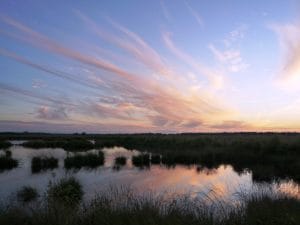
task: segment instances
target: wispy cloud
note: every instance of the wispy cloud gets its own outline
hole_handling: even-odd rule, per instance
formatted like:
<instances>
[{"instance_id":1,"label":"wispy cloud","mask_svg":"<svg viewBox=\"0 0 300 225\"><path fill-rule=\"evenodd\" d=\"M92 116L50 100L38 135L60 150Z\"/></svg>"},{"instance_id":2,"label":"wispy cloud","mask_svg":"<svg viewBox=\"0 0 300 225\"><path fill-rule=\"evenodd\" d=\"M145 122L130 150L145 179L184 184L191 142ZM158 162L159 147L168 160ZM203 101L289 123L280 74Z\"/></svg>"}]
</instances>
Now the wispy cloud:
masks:
<instances>
[{"instance_id":1,"label":"wispy cloud","mask_svg":"<svg viewBox=\"0 0 300 225\"><path fill-rule=\"evenodd\" d=\"M167 21L171 21L171 15L168 9L167 8L167 7L164 1L162 0L160 0L160 4L163 14Z\"/></svg>"},{"instance_id":2,"label":"wispy cloud","mask_svg":"<svg viewBox=\"0 0 300 225\"><path fill-rule=\"evenodd\" d=\"M52 108L47 106L42 106L38 108L36 112L36 117L40 119L49 120L66 120L68 117L66 111L67 110L63 107L56 108Z\"/></svg>"},{"instance_id":3,"label":"wispy cloud","mask_svg":"<svg viewBox=\"0 0 300 225\"><path fill-rule=\"evenodd\" d=\"M278 37L279 43L281 47L283 56L282 63L279 73L278 77L280 82L284 85L288 85L290 88L296 84L298 87L300 80L300 31L299 24L289 24L281 25L277 24L273 24L269 26L273 31L275 31Z\"/></svg>"},{"instance_id":4,"label":"wispy cloud","mask_svg":"<svg viewBox=\"0 0 300 225\"><path fill-rule=\"evenodd\" d=\"M112 20L108 20L119 34L114 34L101 29L96 22L77 11L79 16L86 24L93 31L102 39L125 51L134 60L141 63L155 73L150 74L127 70L112 63L108 60L92 56L62 44L13 19L1 16L2 21L14 28L16 33L10 33L9 37L18 41L24 42L49 54L54 54L60 57L64 57L78 63L84 70L80 71L85 75L78 76L72 73L35 62L10 51L1 49L0 54L21 63L41 71L84 86L93 90L93 95L78 98L68 101L52 96L45 96L38 92L38 89L28 90L14 87L4 84L0 84L0 89L13 94L24 95L28 98L37 99L37 108L33 114L37 120L66 120L82 124L97 123L102 124L99 128L106 129L108 125L123 127L124 130L153 131L195 131L205 129L222 120L227 120L233 115L233 110L223 101L209 92L207 88L194 88L198 81L196 76L189 82L190 76L174 71L164 57L140 36ZM176 57L189 66L203 79L207 79L210 88L214 89L222 86L222 75L190 56L174 44L169 33L164 33L163 38L167 47ZM97 76L100 70L102 76Z\"/></svg>"},{"instance_id":5,"label":"wispy cloud","mask_svg":"<svg viewBox=\"0 0 300 225\"><path fill-rule=\"evenodd\" d=\"M208 47L212 53L219 64L223 67L224 67L226 72L236 73L246 71L250 65L246 63L242 56L242 54L240 48L240 43L245 36L245 34L247 27L246 25L242 25L240 26L239 26L235 29L229 32L222 41L223 45L223 47L221 48L212 43L209 44Z\"/></svg>"},{"instance_id":6,"label":"wispy cloud","mask_svg":"<svg viewBox=\"0 0 300 225\"><path fill-rule=\"evenodd\" d=\"M223 77L221 73L212 69L209 68L202 63L198 60L195 60L193 57L181 50L176 46L171 38L172 34L168 32L164 32L163 35L163 39L166 45L169 49L172 52L180 59L185 63L195 69L200 76L205 76L203 77L207 78L210 83L214 88L218 88L222 87L223 83Z\"/></svg>"},{"instance_id":7,"label":"wispy cloud","mask_svg":"<svg viewBox=\"0 0 300 225\"><path fill-rule=\"evenodd\" d=\"M241 53L239 50L233 49L229 49L222 51L218 49L212 44L211 44L208 46L211 51L216 59L222 64L226 67L227 71L237 73L235 72L240 72L246 70L249 66L249 64L246 64L242 58Z\"/></svg>"},{"instance_id":8,"label":"wispy cloud","mask_svg":"<svg viewBox=\"0 0 300 225\"><path fill-rule=\"evenodd\" d=\"M204 26L204 22L202 18L198 12L190 6L190 4L186 1L185 0L185 4L187 8L191 14L195 19L198 24L202 27Z\"/></svg>"},{"instance_id":9,"label":"wispy cloud","mask_svg":"<svg viewBox=\"0 0 300 225\"><path fill-rule=\"evenodd\" d=\"M99 37L121 48L124 50L148 68L157 73L161 75L169 75L170 73L169 68L166 66L164 61L160 55L143 40L140 36L124 27L112 20L108 19L111 24L122 34L120 35L114 35L100 28L93 20L89 18L79 11L75 11L78 16L86 23L88 27L94 31Z\"/></svg>"},{"instance_id":10,"label":"wispy cloud","mask_svg":"<svg viewBox=\"0 0 300 225\"><path fill-rule=\"evenodd\" d=\"M41 93L37 93L32 91L20 88L6 84L2 83L0 83L0 90L14 94L20 95L39 100L43 102L46 102L61 105L76 106L71 102L67 101L60 98L60 99L49 96L42 95Z\"/></svg>"}]
</instances>

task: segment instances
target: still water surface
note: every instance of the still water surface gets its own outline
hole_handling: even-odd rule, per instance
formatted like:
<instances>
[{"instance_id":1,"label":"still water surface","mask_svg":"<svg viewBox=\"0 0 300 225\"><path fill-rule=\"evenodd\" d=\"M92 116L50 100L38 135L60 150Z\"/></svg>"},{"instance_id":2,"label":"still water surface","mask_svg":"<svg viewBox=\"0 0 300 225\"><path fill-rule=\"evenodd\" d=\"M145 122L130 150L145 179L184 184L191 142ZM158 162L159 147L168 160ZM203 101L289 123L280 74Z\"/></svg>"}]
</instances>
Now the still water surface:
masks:
<instances>
[{"instance_id":1,"label":"still water surface","mask_svg":"<svg viewBox=\"0 0 300 225\"><path fill-rule=\"evenodd\" d=\"M227 202L231 202L239 198L238 193L245 193L250 194L264 190L265 192L286 193L292 196L300 198L300 186L291 180L284 180L277 182L256 184L252 179L251 171L246 171L239 174L229 165L221 165L215 169L200 168L196 166L186 166L178 165L173 168L168 168L162 165L154 165L145 169L138 168L132 165L131 156L140 154L140 152L119 147L102 149L105 156L105 161L104 165L94 169L83 168L78 170L68 170L64 169L64 159L69 154L75 154L58 148L52 149L32 149L19 146L22 142L12 142L16 144L9 149L12 153L12 157L19 161L19 165L16 169L0 171L0 200L5 202L9 198L13 198L17 190L26 184L37 188L41 194L46 190L49 183L67 176L74 176L82 183L85 194L84 197L87 200L93 198L98 191L106 190L111 186L127 185L132 187L136 190L142 192L150 190L159 193L170 192L183 193L187 193L193 196L197 196L201 195L206 196ZM32 174L31 169L31 159L35 156L52 156L59 159L59 167L55 169ZM127 156L127 164L117 169L114 165L114 159L118 156ZM92 150L88 152L96 152L101 150ZM75 153L78 154L87 154L85 153Z\"/></svg>"}]
</instances>

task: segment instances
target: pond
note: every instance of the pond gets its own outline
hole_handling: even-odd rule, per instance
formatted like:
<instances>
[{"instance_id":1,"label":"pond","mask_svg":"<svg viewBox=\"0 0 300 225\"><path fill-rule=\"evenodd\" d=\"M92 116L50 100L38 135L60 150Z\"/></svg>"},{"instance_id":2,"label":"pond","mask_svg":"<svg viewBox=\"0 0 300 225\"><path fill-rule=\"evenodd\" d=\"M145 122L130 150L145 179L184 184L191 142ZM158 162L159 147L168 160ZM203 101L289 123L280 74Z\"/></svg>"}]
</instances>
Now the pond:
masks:
<instances>
[{"instance_id":1,"label":"pond","mask_svg":"<svg viewBox=\"0 0 300 225\"><path fill-rule=\"evenodd\" d=\"M237 173L231 165L221 165L215 169L210 169L196 165L191 166L177 165L172 167L168 167L160 164L152 165L148 167L137 167L133 165L131 158L140 154L138 150L128 150L122 147L106 148L99 150L95 149L87 152L71 153L59 148L31 149L20 146L21 142L12 142L15 144L9 149L12 153L11 157L18 160L18 167L13 169L0 171L0 194L1 202L5 202L9 199L14 197L17 191L24 185L29 185L37 188L40 193L46 191L49 182L53 182L61 178L69 176L73 176L79 180L83 186L85 200L92 199L100 190L106 190L111 186L130 186L141 192L149 190L158 193L170 192L185 193L193 196L197 196L201 195L231 203L239 200L239 193L249 195L257 192L284 193L300 199L299 185L291 180L282 180L271 182L262 182L258 183L253 181L251 171L247 170L241 173ZM103 165L95 168L67 169L64 168L64 159L68 156L79 154L98 153L101 150L104 154L105 160ZM58 159L58 167L53 169L43 170L37 173L33 173L31 169L31 162L32 158L37 156L48 157L54 157ZM115 158L121 156L125 156L127 160L125 165L116 167L115 162Z\"/></svg>"}]
</instances>

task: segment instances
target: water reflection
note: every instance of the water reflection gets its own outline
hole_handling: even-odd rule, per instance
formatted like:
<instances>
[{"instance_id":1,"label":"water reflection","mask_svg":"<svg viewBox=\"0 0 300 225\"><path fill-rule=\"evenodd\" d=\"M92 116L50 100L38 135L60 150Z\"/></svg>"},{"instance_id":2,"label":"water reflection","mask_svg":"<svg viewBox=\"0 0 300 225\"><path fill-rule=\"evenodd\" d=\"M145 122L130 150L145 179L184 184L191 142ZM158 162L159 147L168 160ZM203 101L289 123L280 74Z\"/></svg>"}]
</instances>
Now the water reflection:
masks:
<instances>
[{"instance_id":1,"label":"water reflection","mask_svg":"<svg viewBox=\"0 0 300 225\"><path fill-rule=\"evenodd\" d=\"M85 194L85 199L90 199L98 192L107 188L111 185L131 185L137 190L141 192L148 190L160 192L168 191L180 193L188 193L196 197L203 196L224 201L233 201L237 199L237 189L241 194L245 193L250 194L262 189L269 190L274 190L279 193L285 193L300 198L299 185L292 181L286 181L258 184L252 181L252 174L249 170L242 173L238 173L229 165L222 165L217 168L211 169L199 166L187 166L177 165L171 168L158 164L153 164L147 169L141 169L134 166L131 159L133 156L137 156L141 153L135 150L131 151L119 147L102 149L105 156L105 160L104 165L93 169L84 168L73 170L64 170L64 159L69 156L73 156L76 154L87 154L92 153L97 155L100 150L95 149L87 152L77 152L79 153L67 152L59 148L51 149L43 149L35 150L16 145L10 148L13 157L19 161L19 167L14 169L0 173L0 197L5 200L11 193L15 192L25 185L29 185L37 188L42 194L45 190L50 181L71 175L75 176L82 183ZM32 157L44 157L54 157L58 159L58 167L51 170L43 170L39 173L31 174L31 163ZM115 157L126 156L126 164L115 166Z\"/></svg>"}]
</instances>

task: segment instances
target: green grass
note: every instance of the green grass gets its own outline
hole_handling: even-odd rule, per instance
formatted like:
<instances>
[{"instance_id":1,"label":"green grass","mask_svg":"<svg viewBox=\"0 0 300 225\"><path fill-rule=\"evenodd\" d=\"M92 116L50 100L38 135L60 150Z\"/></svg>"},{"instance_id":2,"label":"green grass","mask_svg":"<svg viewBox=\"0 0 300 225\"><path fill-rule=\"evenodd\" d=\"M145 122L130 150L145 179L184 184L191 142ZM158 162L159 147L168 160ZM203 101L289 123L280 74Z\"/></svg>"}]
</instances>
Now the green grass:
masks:
<instances>
[{"instance_id":1,"label":"green grass","mask_svg":"<svg viewBox=\"0 0 300 225\"><path fill-rule=\"evenodd\" d=\"M43 170L54 169L58 167L58 159L53 157L33 157L31 161L31 169L32 173L37 173L43 171Z\"/></svg>"},{"instance_id":2,"label":"green grass","mask_svg":"<svg viewBox=\"0 0 300 225\"><path fill-rule=\"evenodd\" d=\"M37 199L38 195L38 193L36 189L30 186L23 186L17 193L17 197L18 201L25 203L33 201Z\"/></svg>"},{"instance_id":3,"label":"green grass","mask_svg":"<svg viewBox=\"0 0 300 225\"><path fill-rule=\"evenodd\" d=\"M83 167L94 168L95 168L104 164L104 155L102 151L99 151L98 154L90 153L89 153L82 155L77 154L73 156L68 156L70 157L65 158L64 163L64 167L67 169L75 168L78 169Z\"/></svg>"}]
</instances>

